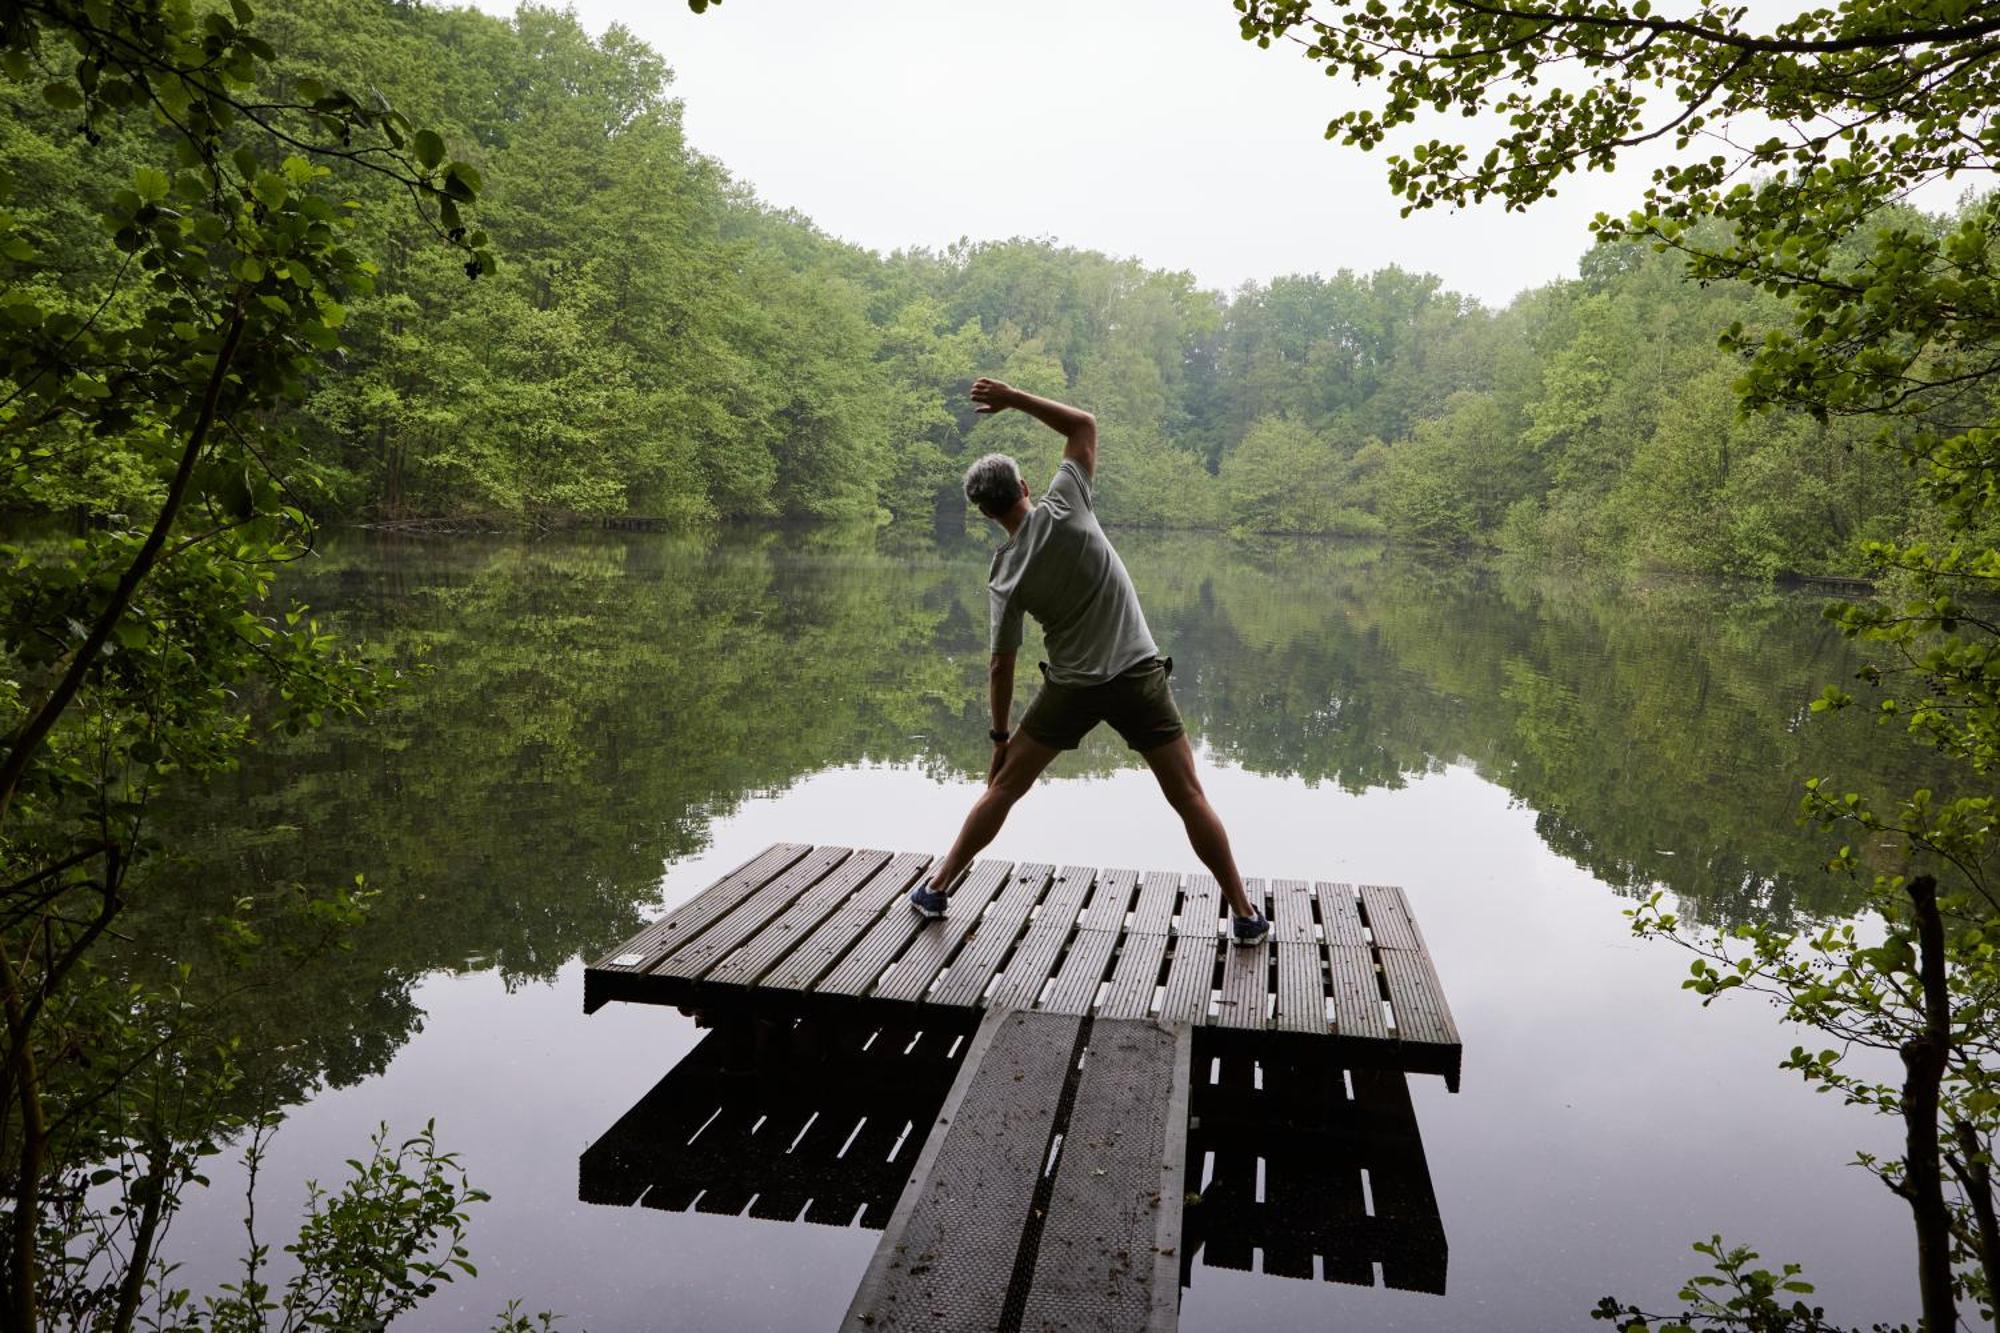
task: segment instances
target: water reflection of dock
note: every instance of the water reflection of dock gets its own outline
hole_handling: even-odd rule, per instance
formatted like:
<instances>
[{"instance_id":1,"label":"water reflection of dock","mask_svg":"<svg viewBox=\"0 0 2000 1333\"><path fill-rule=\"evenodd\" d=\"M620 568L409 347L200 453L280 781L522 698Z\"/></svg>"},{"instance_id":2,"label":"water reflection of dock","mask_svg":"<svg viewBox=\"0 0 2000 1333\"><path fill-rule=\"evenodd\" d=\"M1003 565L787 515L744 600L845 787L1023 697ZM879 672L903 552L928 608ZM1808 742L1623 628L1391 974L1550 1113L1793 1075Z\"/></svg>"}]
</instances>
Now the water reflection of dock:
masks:
<instances>
[{"instance_id":1,"label":"water reflection of dock","mask_svg":"<svg viewBox=\"0 0 2000 1333\"><path fill-rule=\"evenodd\" d=\"M1442 1292L1447 1252L1404 1070L1458 1074L1458 1037L1408 906L1394 889L1252 881L1275 924L1270 946L1235 950L1222 942L1216 886L1205 878L982 863L940 923L921 923L898 904L921 859L782 845L753 860L586 972L586 1008L616 997L695 1008L714 1030L582 1156L579 1195L587 1201L882 1228L886 1232L847 1313L850 1329L1171 1329L1195 1263L1296 1277Z\"/></svg>"},{"instance_id":2,"label":"water reflection of dock","mask_svg":"<svg viewBox=\"0 0 2000 1333\"><path fill-rule=\"evenodd\" d=\"M706 1212L879 1229L885 1225L958 1070L963 1035L903 1027L872 1028L810 1019L791 1024L742 1014L718 1017L703 1040L581 1156L579 1197L584 1202Z\"/></svg>"}]
</instances>

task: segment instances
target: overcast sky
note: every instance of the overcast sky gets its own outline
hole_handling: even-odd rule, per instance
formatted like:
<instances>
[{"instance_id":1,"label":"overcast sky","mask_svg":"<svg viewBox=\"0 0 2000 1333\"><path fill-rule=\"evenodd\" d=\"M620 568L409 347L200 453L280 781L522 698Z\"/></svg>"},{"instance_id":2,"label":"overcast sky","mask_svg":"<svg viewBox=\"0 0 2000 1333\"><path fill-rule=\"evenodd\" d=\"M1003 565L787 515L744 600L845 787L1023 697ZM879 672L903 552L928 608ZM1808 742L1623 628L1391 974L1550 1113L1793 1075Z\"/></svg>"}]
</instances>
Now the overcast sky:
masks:
<instances>
[{"instance_id":1,"label":"overcast sky","mask_svg":"<svg viewBox=\"0 0 2000 1333\"><path fill-rule=\"evenodd\" d=\"M1645 185L1641 167L1573 178L1560 197L1513 216L1496 207L1399 217L1380 158L1325 141L1325 122L1354 91L1296 53L1241 41L1230 0L729 0L696 17L682 0L576 0L576 10L593 33L619 21L662 53L674 69L690 139L774 204L799 209L832 234L877 249L1037 235L1194 273L1204 285L1223 288L1284 273L1402 266L1439 273L1449 286L1499 305L1524 288L1574 273L1593 213L1628 209ZM511 14L512 0L478 0L483 9Z\"/></svg>"}]
</instances>

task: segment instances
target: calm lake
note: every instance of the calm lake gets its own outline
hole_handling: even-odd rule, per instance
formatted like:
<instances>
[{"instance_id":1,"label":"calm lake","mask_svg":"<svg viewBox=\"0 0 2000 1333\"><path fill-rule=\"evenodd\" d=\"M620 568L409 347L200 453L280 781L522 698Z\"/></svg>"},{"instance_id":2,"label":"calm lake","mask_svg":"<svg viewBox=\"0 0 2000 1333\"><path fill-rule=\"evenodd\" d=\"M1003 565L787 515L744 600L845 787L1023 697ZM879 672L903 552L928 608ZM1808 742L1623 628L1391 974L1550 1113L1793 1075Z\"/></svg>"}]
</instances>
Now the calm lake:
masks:
<instances>
[{"instance_id":1,"label":"calm lake","mask_svg":"<svg viewBox=\"0 0 2000 1333\"><path fill-rule=\"evenodd\" d=\"M349 634L427 669L376 719L268 744L206 799L166 812L180 860L155 864L135 948L200 959L215 905L277 882L332 888L362 874L381 900L348 948L304 947L231 1002L259 1081L293 1109L261 1172L259 1234L285 1238L309 1177L335 1183L379 1121L409 1132L430 1119L492 1201L474 1209L471 1246L479 1269L408 1319L409 1328L482 1328L510 1297L562 1314L564 1329L832 1330L881 1233L862 1227L579 1202L579 1157L700 1040L693 1018L630 1004L582 1014L581 964L775 840L941 852L985 772L983 546L922 536L759 533L692 540L655 535L406 541L340 535L288 585ZM1415 1074L1408 1080L1443 1237L1443 1294L1233 1270L1190 1258L1182 1328L1527 1330L1583 1326L1600 1295L1664 1304L1697 1264L1687 1245L1716 1232L1807 1268L1831 1314L1852 1325L1914 1316L1907 1210L1847 1160L1893 1143L1893 1126L1819 1096L1775 1066L1797 1038L1753 997L1703 1007L1680 988L1686 954L1631 938L1623 912L1657 885L1704 921L1841 915L1853 887L1820 869L1834 841L1794 823L1801 778L1823 772L1867 788L1916 785L1920 773L1894 733L1805 709L1822 684L1850 679L1859 657L1820 617L1823 595L1687 582L1614 582L1497 565L1426 563L1367 547L1119 534L1245 874L1402 884L1423 926L1464 1040L1463 1091ZM1199 870L1149 775L1102 730L1019 808L993 856L1111 867ZM243 1247L242 1170L224 1159L175 1225L169 1250L196 1291L233 1278Z\"/></svg>"}]
</instances>

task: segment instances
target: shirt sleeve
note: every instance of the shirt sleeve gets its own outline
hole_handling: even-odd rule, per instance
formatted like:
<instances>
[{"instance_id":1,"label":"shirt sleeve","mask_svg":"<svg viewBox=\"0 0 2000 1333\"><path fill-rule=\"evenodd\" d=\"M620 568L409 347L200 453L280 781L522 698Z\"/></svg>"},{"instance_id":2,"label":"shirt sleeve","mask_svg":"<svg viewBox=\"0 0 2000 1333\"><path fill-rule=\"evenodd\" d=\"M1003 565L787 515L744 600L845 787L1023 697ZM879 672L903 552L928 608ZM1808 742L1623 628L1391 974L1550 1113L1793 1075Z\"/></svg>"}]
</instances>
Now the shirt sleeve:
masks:
<instances>
[{"instance_id":1,"label":"shirt sleeve","mask_svg":"<svg viewBox=\"0 0 2000 1333\"><path fill-rule=\"evenodd\" d=\"M1016 651L1022 645L1024 634L1022 610L1012 598L996 592L990 592L991 651L995 653Z\"/></svg>"},{"instance_id":2,"label":"shirt sleeve","mask_svg":"<svg viewBox=\"0 0 2000 1333\"><path fill-rule=\"evenodd\" d=\"M1060 465L1044 499L1064 510L1085 510L1093 508L1092 484L1073 460L1065 458Z\"/></svg>"}]
</instances>

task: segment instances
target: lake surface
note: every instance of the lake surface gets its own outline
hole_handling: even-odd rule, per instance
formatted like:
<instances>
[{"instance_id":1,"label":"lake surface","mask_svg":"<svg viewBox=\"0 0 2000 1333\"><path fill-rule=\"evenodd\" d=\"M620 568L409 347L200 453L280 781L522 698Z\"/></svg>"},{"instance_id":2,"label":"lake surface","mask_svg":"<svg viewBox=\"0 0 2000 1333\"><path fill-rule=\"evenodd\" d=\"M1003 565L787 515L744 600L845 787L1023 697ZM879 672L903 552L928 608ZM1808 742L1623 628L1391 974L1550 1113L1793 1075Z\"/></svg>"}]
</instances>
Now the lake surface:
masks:
<instances>
[{"instance_id":1,"label":"lake surface","mask_svg":"<svg viewBox=\"0 0 2000 1333\"><path fill-rule=\"evenodd\" d=\"M833 1329L880 1234L869 1229L578 1202L578 1158L704 1035L675 1010L618 1005L583 1016L580 965L775 840L941 852L985 772L983 547L922 536L755 533L694 540L644 534L525 541L337 539L290 586L349 633L426 670L375 720L269 744L205 798L167 812L180 860L158 863L135 932L153 956L206 958L202 923L223 901L277 883L330 888L362 875L381 900L350 946L284 958L229 1004L260 1086L293 1109L262 1170L258 1214L265 1239L301 1207L306 1178L335 1182L379 1121L408 1132L430 1119L492 1201L474 1209L471 1247L481 1276L449 1288L399 1328L480 1328L512 1296L576 1329ZM1849 679L1859 659L1819 615L1824 598L1737 585L1595 581L1503 566L1429 563L1339 544L1266 544L1136 533L1119 535L1245 873L1402 884L1425 931L1465 1042L1463 1092L1418 1075L1409 1084L1448 1251L1443 1295L1226 1270L1193 1258L1182 1328L1528 1329L1579 1326L1606 1293L1662 1304L1698 1265L1686 1246L1715 1232L1807 1267L1831 1313L1857 1326L1914 1313L1907 1210L1846 1161L1893 1144L1893 1126L1821 1098L1775 1066L1797 1038L1752 998L1703 1009L1681 989L1686 954L1631 938L1622 912L1657 885L1703 921L1838 915L1852 908L1852 885L1821 870L1831 840L1794 823L1801 777L1822 772L1864 788L1915 786L1921 771L1890 732L1804 708L1822 684ZM1102 731L1019 807L993 856L1106 866L1199 870L1147 772ZM176 1223L169 1250L196 1291L233 1277L242 1248L242 1171L225 1161Z\"/></svg>"}]
</instances>

